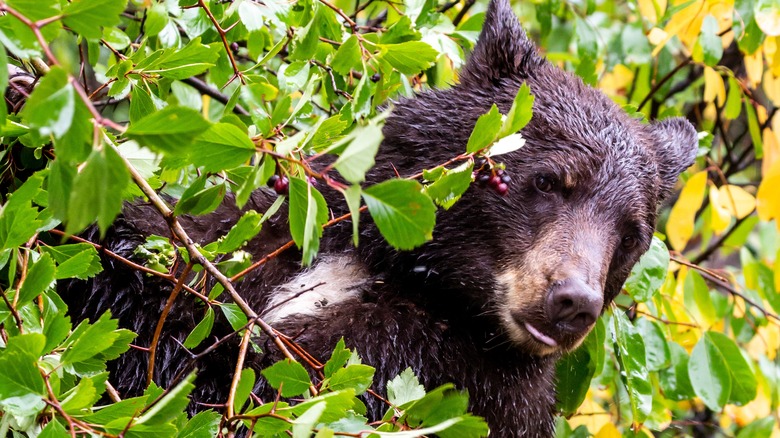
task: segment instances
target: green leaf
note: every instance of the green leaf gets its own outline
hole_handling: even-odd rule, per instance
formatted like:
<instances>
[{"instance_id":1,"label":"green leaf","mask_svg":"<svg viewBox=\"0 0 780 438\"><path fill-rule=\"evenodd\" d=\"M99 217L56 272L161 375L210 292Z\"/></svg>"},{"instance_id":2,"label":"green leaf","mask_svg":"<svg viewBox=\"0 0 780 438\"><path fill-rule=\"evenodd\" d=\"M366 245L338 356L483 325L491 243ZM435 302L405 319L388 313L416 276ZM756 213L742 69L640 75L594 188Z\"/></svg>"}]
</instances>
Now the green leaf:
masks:
<instances>
[{"instance_id":1,"label":"green leaf","mask_svg":"<svg viewBox=\"0 0 780 438\"><path fill-rule=\"evenodd\" d=\"M246 133L234 125L227 123L218 123L213 125L195 139L190 148L189 158L194 166L203 167L204 172L212 173L239 166L249 160L255 154L255 146Z\"/></svg>"},{"instance_id":2,"label":"green leaf","mask_svg":"<svg viewBox=\"0 0 780 438\"><path fill-rule=\"evenodd\" d=\"M737 405L744 405L755 399L757 392L757 379L749 364L734 340L719 332L709 331L704 335L709 337L712 342L717 348L723 357L728 367L732 382L731 389L728 401Z\"/></svg>"},{"instance_id":3,"label":"green leaf","mask_svg":"<svg viewBox=\"0 0 780 438\"><path fill-rule=\"evenodd\" d=\"M41 173L28 179L25 183L9 196L8 200L0 211L0 251L23 245L35 234L43 223L38 219L39 213L37 208L32 205L32 201L40 193L43 180Z\"/></svg>"},{"instance_id":4,"label":"green leaf","mask_svg":"<svg viewBox=\"0 0 780 438\"><path fill-rule=\"evenodd\" d=\"M360 65L362 58L360 49L356 35L352 35L339 47L330 64L332 69L336 72L342 75L348 75L352 69L357 69Z\"/></svg>"},{"instance_id":5,"label":"green leaf","mask_svg":"<svg viewBox=\"0 0 780 438\"><path fill-rule=\"evenodd\" d=\"M36 359L30 354L19 351L6 351L0 358L0 367L3 371L0 375L0 405L10 413L23 416L35 414L45 406L42 398L46 393L45 384L36 363Z\"/></svg>"},{"instance_id":6,"label":"green leaf","mask_svg":"<svg viewBox=\"0 0 780 438\"><path fill-rule=\"evenodd\" d=\"M421 41L409 41L397 44L383 44L379 45L382 53L381 57L392 65L395 69L404 74L409 75L415 75L432 66L439 54L430 45Z\"/></svg>"},{"instance_id":7,"label":"green leaf","mask_svg":"<svg viewBox=\"0 0 780 438\"><path fill-rule=\"evenodd\" d=\"M719 25L716 18L711 15L707 15L703 20L700 34L693 51L693 59L698 62L702 62L709 66L714 66L718 64L723 54L722 38L718 35L719 31Z\"/></svg>"},{"instance_id":8,"label":"green leaf","mask_svg":"<svg viewBox=\"0 0 780 438\"><path fill-rule=\"evenodd\" d=\"M621 371L621 378L627 389L633 418L635 422L643 422L652 411L652 387L647 378L648 372L646 366L646 359L645 346L641 335L621 311L612 312L614 324L613 342Z\"/></svg>"},{"instance_id":9,"label":"green leaf","mask_svg":"<svg viewBox=\"0 0 780 438\"><path fill-rule=\"evenodd\" d=\"M359 185L355 184L346 189L342 192L344 196L351 215L350 221L351 220L353 231L353 245L357 247L359 242L359 230L360 208L360 202L362 191L361 187Z\"/></svg>"},{"instance_id":10,"label":"green leaf","mask_svg":"<svg viewBox=\"0 0 780 438\"><path fill-rule=\"evenodd\" d=\"M86 243L80 243L76 244L60 245L55 247L47 246L40 247L43 252L51 256L57 263L56 279L75 278L85 280L94 276L103 270L97 251L93 245Z\"/></svg>"},{"instance_id":11,"label":"green leaf","mask_svg":"<svg viewBox=\"0 0 780 438\"><path fill-rule=\"evenodd\" d=\"M447 210L463 195L470 185L473 179L472 175L474 164L473 160L468 160L456 168L449 170L445 170L443 174L433 183L425 187L426 194L431 197L436 204Z\"/></svg>"},{"instance_id":12,"label":"green leaf","mask_svg":"<svg viewBox=\"0 0 780 438\"><path fill-rule=\"evenodd\" d=\"M216 252L222 253L229 253L238 250L260 233L262 226L262 215L253 210L248 210L237 222L224 237L220 238Z\"/></svg>"},{"instance_id":13,"label":"green leaf","mask_svg":"<svg viewBox=\"0 0 780 438\"><path fill-rule=\"evenodd\" d=\"M328 378L332 376L334 372L343 367L349 359L351 355L351 351L345 347L345 343L342 336L337 343L329 359L326 363L323 371L326 378Z\"/></svg>"},{"instance_id":14,"label":"green leaf","mask_svg":"<svg viewBox=\"0 0 780 438\"><path fill-rule=\"evenodd\" d=\"M322 227L328 220L328 211L325 199L312 185L300 178L291 178L289 185L289 215L290 231L297 246L303 249L302 264L310 265L319 249L319 241L323 231Z\"/></svg>"},{"instance_id":15,"label":"green leaf","mask_svg":"<svg viewBox=\"0 0 780 438\"><path fill-rule=\"evenodd\" d=\"M763 418L759 418L742 428L736 436L738 438L770 438L774 429L776 420L771 416Z\"/></svg>"},{"instance_id":16,"label":"green leaf","mask_svg":"<svg viewBox=\"0 0 780 438\"><path fill-rule=\"evenodd\" d=\"M692 399L695 395L688 373L688 366L689 358L688 354L683 347L674 342L669 342L671 363L670 367L660 370L659 375L660 384L666 398L677 401Z\"/></svg>"},{"instance_id":17,"label":"green leaf","mask_svg":"<svg viewBox=\"0 0 780 438\"><path fill-rule=\"evenodd\" d=\"M104 372L97 375L83 378L79 381L78 385L59 397L61 406L68 414L76 414L85 409L92 407L98 400L106 389L105 382L108 377L108 373Z\"/></svg>"},{"instance_id":18,"label":"green leaf","mask_svg":"<svg viewBox=\"0 0 780 438\"><path fill-rule=\"evenodd\" d=\"M364 181L366 172L375 164L374 159L377 153L383 138L381 127L371 123L365 126L356 128L351 134L354 138L342 153L333 165L346 180L354 184L358 184Z\"/></svg>"},{"instance_id":19,"label":"green leaf","mask_svg":"<svg viewBox=\"0 0 780 438\"><path fill-rule=\"evenodd\" d=\"M326 407L326 402L318 402L310 407L293 422L292 433L292 438L310 438L314 427L317 423Z\"/></svg>"},{"instance_id":20,"label":"green leaf","mask_svg":"<svg viewBox=\"0 0 780 438\"><path fill-rule=\"evenodd\" d=\"M251 392L254 387L256 378L254 370L251 368L246 368L241 371L241 375L237 387L234 400L234 406L236 411L240 413L242 408L248 399Z\"/></svg>"},{"instance_id":21,"label":"green leaf","mask_svg":"<svg viewBox=\"0 0 780 438\"><path fill-rule=\"evenodd\" d=\"M116 320L110 318L110 314L106 312L93 324L83 321L72 333L65 343L68 347L62 355L61 360L62 364L67 364L76 363L91 359L98 354L110 348L120 336L117 331L118 324Z\"/></svg>"},{"instance_id":22,"label":"green leaf","mask_svg":"<svg viewBox=\"0 0 780 438\"><path fill-rule=\"evenodd\" d=\"M732 381L728 365L719 349L710 336L705 335L701 337L692 351L688 365L688 373L694 391L711 410L720 411L727 401L731 392Z\"/></svg>"},{"instance_id":23,"label":"green leaf","mask_svg":"<svg viewBox=\"0 0 780 438\"><path fill-rule=\"evenodd\" d=\"M30 266L27 274L19 292L17 307L21 307L30 302L44 291L55 279L55 274L56 270L54 262L48 254L43 254L35 263Z\"/></svg>"},{"instance_id":24,"label":"green leaf","mask_svg":"<svg viewBox=\"0 0 780 438\"><path fill-rule=\"evenodd\" d=\"M171 48L156 52L159 56L150 56L136 66L136 70L151 74L156 74L169 79L184 79L204 73L210 68L215 66L220 53L218 44L213 44L209 46L201 44L200 37L191 40L184 48Z\"/></svg>"},{"instance_id":25,"label":"green leaf","mask_svg":"<svg viewBox=\"0 0 780 438\"><path fill-rule=\"evenodd\" d=\"M590 351L587 347L583 346L565 355L557 362L556 369L557 409L565 415L569 415L575 413L584 400L589 389L591 381L596 371L596 363L591 357Z\"/></svg>"},{"instance_id":26,"label":"green leaf","mask_svg":"<svg viewBox=\"0 0 780 438\"><path fill-rule=\"evenodd\" d=\"M71 436L65 428L60 422L55 420L47 423L47 425L43 428L37 438L67 438Z\"/></svg>"},{"instance_id":27,"label":"green leaf","mask_svg":"<svg viewBox=\"0 0 780 438\"><path fill-rule=\"evenodd\" d=\"M502 138L520 131L531 120L533 105L535 98L530 92L530 88L526 82L519 89L508 113L498 134L498 138Z\"/></svg>"},{"instance_id":28,"label":"green leaf","mask_svg":"<svg viewBox=\"0 0 780 438\"><path fill-rule=\"evenodd\" d=\"M718 319L716 313L713 303L710 297L710 289L700 274L693 270L687 272L684 284L684 290L687 301L692 296L696 308L692 311L701 317L707 325L712 325Z\"/></svg>"},{"instance_id":29,"label":"green leaf","mask_svg":"<svg viewBox=\"0 0 780 438\"><path fill-rule=\"evenodd\" d=\"M99 40L102 36L102 32L101 27L109 27L117 25L120 21L121 14L124 10L128 0L74 0L63 9L63 22L73 30L90 40Z\"/></svg>"},{"instance_id":30,"label":"green leaf","mask_svg":"<svg viewBox=\"0 0 780 438\"><path fill-rule=\"evenodd\" d=\"M220 183L206 187L208 182L209 174L205 174L194 182L185 190L180 199L175 206L174 211L175 215L187 214L194 215L203 215L214 211L221 203L226 193L226 187L225 183Z\"/></svg>"},{"instance_id":31,"label":"green leaf","mask_svg":"<svg viewBox=\"0 0 780 438\"><path fill-rule=\"evenodd\" d=\"M638 302L644 302L650 300L658 291L665 281L668 269L670 258L668 250L663 242L654 235L650 247L633 268L630 275L625 284L625 289L634 300Z\"/></svg>"},{"instance_id":32,"label":"green leaf","mask_svg":"<svg viewBox=\"0 0 780 438\"><path fill-rule=\"evenodd\" d=\"M212 410L206 410L199 413L192 417L177 434L175 438L211 438L217 435L222 415L219 413Z\"/></svg>"},{"instance_id":33,"label":"green leaf","mask_svg":"<svg viewBox=\"0 0 780 438\"><path fill-rule=\"evenodd\" d=\"M344 368L339 369L330 377L329 386L332 390L336 391L346 389L354 389L356 394L360 395L369 388L373 380L374 368L363 364L352 364Z\"/></svg>"},{"instance_id":34,"label":"green leaf","mask_svg":"<svg viewBox=\"0 0 780 438\"><path fill-rule=\"evenodd\" d=\"M490 145L496 140L498 133L502 126L501 119L501 115L496 105L493 104L488 112L479 117L468 141L466 151L468 153L475 153L485 148Z\"/></svg>"},{"instance_id":35,"label":"green leaf","mask_svg":"<svg viewBox=\"0 0 780 438\"><path fill-rule=\"evenodd\" d=\"M418 379L411 368L406 368L403 372L387 383L387 387L388 401L396 406L401 406L409 402L417 400L425 396L425 388L420 384Z\"/></svg>"},{"instance_id":36,"label":"green leaf","mask_svg":"<svg viewBox=\"0 0 780 438\"><path fill-rule=\"evenodd\" d=\"M754 147L755 155L757 159L763 158L763 141L761 128L757 118L756 111L751 100L746 98L744 101L746 110L749 134Z\"/></svg>"},{"instance_id":37,"label":"green leaf","mask_svg":"<svg viewBox=\"0 0 780 438\"><path fill-rule=\"evenodd\" d=\"M421 188L420 184L414 181L394 179L377 184L367 188L363 192L363 198L373 219L382 235L393 247L403 250L413 249L431 239L435 221L435 207L431 199L420 192Z\"/></svg>"},{"instance_id":38,"label":"green leaf","mask_svg":"<svg viewBox=\"0 0 780 438\"><path fill-rule=\"evenodd\" d=\"M59 67L54 67L43 78L29 97L21 113L23 120L26 120L32 129L36 129L39 134L44 137L52 136L56 138L62 138L72 125L76 111L76 93L69 81L67 73Z\"/></svg>"},{"instance_id":39,"label":"green leaf","mask_svg":"<svg viewBox=\"0 0 780 438\"><path fill-rule=\"evenodd\" d=\"M102 233L106 231L120 211L122 206L122 196L125 188L130 181L129 174L123 160L111 146L106 145L102 148L93 151L80 171L73 180L73 187L68 204L67 232L74 233L81 230L96 220Z\"/></svg>"},{"instance_id":40,"label":"green leaf","mask_svg":"<svg viewBox=\"0 0 780 438\"><path fill-rule=\"evenodd\" d=\"M210 125L201 115L198 111L186 107L168 106L161 110L150 114L130 126L126 133L127 137L135 140L156 152L174 155L185 155L195 137L207 130Z\"/></svg>"},{"instance_id":41,"label":"green leaf","mask_svg":"<svg viewBox=\"0 0 780 438\"><path fill-rule=\"evenodd\" d=\"M238 6L238 14L241 21L249 32L260 31L264 27L263 14L263 9L257 4L251 1L241 1Z\"/></svg>"},{"instance_id":42,"label":"green leaf","mask_svg":"<svg viewBox=\"0 0 780 438\"><path fill-rule=\"evenodd\" d=\"M193 383L197 373L192 372L174 387L169 390L142 415L138 419L133 426L140 425L156 426L164 424L181 416L183 412L189 403L189 395L194 387Z\"/></svg>"},{"instance_id":43,"label":"green leaf","mask_svg":"<svg viewBox=\"0 0 780 438\"><path fill-rule=\"evenodd\" d=\"M197 347L211 332L215 317L214 311L212 307L208 307L204 318L201 320L187 337L183 344L186 348L191 349Z\"/></svg>"},{"instance_id":44,"label":"green leaf","mask_svg":"<svg viewBox=\"0 0 780 438\"><path fill-rule=\"evenodd\" d=\"M647 369L650 371L658 371L667 368L671 362L671 353L663 331L657 323L644 318L639 318L635 323L636 327L644 340L646 355Z\"/></svg>"},{"instance_id":45,"label":"green leaf","mask_svg":"<svg viewBox=\"0 0 780 438\"><path fill-rule=\"evenodd\" d=\"M238 330L245 326L248 322L246 315L235 303L224 303L219 306L221 310L233 329L234 330Z\"/></svg>"},{"instance_id":46,"label":"green leaf","mask_svg":"<svg viewBox=\"0 0 780 438\"><path fill-rule=\"evenodd\" d=\"M723 114L727 119L734 120L741 114L742 106L742 93L741 88L736 80L732 76L728 76L728 92Z\"/></svg>"},{"instance_id":47,"label":"green leaf","mask_svg":"<svg viewBox=\"0 0 780 438\"><path fill-rule=\"evenodd\" d=\"M308 374L305 369L300 363L291 361L290 359L285 359L261 371L261 374L267 379L269 384L276 390L281 390L282 397L292 397L299 396L307 392L312 383Z\"/></svg>"}]
</instances>

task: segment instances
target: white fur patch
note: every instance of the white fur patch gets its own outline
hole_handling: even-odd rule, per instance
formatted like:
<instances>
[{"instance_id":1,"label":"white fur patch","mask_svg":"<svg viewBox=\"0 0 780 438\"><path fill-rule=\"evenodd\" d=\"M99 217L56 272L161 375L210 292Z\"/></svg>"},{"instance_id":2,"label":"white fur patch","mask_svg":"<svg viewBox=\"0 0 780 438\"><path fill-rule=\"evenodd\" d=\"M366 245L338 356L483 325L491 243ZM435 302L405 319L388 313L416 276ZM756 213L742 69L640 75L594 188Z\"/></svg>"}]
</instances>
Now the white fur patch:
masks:
<instances>
[{"instance_id":1,"label":"white fur patch","mask_svg":"<svg viewBox=\"0 0 780 438\"><path fill-rule=\"evenodd\" d=\"M332 306L346 302L359 300L361 296L361 288L370 281L370 277L363 264L349 256L325 256L312 267L306 270L287 283L278 287L273 293L273 297L262 317L267 323L273 323L293 315L304 315L313 316Z\"/></svg>"}]
</instances>

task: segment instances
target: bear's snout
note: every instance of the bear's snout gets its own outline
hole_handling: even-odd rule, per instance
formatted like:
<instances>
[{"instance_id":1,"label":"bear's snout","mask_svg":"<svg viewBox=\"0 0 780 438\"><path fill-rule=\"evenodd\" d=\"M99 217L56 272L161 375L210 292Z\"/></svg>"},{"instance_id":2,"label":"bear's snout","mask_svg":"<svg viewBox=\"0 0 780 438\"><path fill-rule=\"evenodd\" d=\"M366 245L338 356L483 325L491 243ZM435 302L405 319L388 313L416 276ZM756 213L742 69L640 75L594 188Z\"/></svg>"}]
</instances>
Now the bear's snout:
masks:
<instances>
[{"instance_id":1,"label":"bear's snout","mask_svg":"<svg viewBox=\"0 0 780 438\"><path fill-rule=\"evenodd\" d=\"M599 316L603 305L602 295L576 276L554 283L547 296L545 304L545 313L550 324L573 335L583 335L588 331Z\"/></svg>"}]
</instances>

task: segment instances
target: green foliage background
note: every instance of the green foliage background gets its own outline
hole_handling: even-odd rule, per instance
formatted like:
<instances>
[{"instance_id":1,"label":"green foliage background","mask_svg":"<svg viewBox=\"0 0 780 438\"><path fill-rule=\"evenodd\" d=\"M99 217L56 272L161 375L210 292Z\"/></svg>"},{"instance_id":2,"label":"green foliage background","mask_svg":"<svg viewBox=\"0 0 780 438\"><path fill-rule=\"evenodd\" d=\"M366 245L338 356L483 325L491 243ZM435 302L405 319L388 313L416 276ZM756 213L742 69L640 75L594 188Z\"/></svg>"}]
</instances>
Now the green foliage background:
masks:
<instances>
[{"instance_id":1,"label":"green foliage background","mask_svg":"<svg viewBox=\"0 0 780 438\"><path fill-rule=\"evenodd\" d=\"M316 257L323 228L348 218L332 218L313 180L341 191L354 218L367 210L387 240L398 249L414 248L431 238L436 208L449 208L472 182L475 158L488 155L499 168L501 155L523 145L518 131L531 117L533 96L523 87L504 120L495 107L482 117L462 154L439 166L371 186L362 184L381 142L382 104L430 87L449 87L476 40L484 18L485 2L383 1L275 0L0 0L0 56L10 68L0 71L8 105L0 106L2 208L0 215L0 436L71 436L84 433L113 436L212 436L250 427L260 436L485 436L485 423L465 412L465 395L448 386L425 391L408 370L387 385L390 408L384 422L368 424L358 396L370 389L373 371L341 342L312 382L306 368L315 364L294 356L259 373L238 364L225 408L208 410L188 419L184 413L194 374L167 389L151 383L143 397L121 400L112 385L105 364L127 350L135 337L107 315L74 328L54 287L57 280L92 277L102 270L95 245L72 239L59 246L46 245L95 223L105 233L125 202L144 195L169 221L173 239L152 237L135 252L135 269L173 281L183 298L203 301L205 316L183 343L186 348L204 347L218 311L228 318L245 352L255 333L272 331L241 298L239 278L263 264L240 249L287 200L292 241L302 252L305 265ZM780 4L764 0L631 1L627 2L543 0L514 5L526 28L550 60L603 90L635 116L653 120L684 114L702 130L700 159L683 177L682 193L673 206L664 207L660 232L617 300L582 346L559 363L559 436L675 435L761 437L778 435L780 317L777 218L780 214L780 151L775 103L780 101ZM204 245L193 244L177 216L209 214L231 191L240 207L276 173L289 179L289 192L266 212L248 211L226 236ZM249 395L255 380L265 378L286 397L309 396L299 405L263 403ZM318 170L317 160L328 154L337 157L328 171ZM180 198L172 210L158 193ZM207 276L218 282L212 290L202 287ZM182 281L190 270L197 274L192 282ZM348 184L333 180L336 171Z\"/></svg>"}]
</instances>

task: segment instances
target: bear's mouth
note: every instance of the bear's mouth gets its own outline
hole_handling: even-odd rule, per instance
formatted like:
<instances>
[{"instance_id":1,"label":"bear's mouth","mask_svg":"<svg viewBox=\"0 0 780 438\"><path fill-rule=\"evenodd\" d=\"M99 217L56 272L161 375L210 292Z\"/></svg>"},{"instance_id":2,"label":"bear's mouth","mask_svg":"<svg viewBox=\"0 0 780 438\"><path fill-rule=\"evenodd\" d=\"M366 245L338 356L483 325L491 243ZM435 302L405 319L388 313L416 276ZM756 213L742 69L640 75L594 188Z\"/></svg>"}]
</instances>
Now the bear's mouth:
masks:
<instances>
[{"instance_id":1,"label":"bear's mouth","mask_svg":"<svg viewBox=\"0 0 780 438\"><path fill-rule=\"evenodd\" d=\"M542 332L529 323L525 321L524 327L529 334L537 341L550 347L557 348L558 344L555 340L548 336L543 334Z\"/></svg>"}]
</instances>

